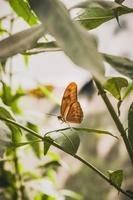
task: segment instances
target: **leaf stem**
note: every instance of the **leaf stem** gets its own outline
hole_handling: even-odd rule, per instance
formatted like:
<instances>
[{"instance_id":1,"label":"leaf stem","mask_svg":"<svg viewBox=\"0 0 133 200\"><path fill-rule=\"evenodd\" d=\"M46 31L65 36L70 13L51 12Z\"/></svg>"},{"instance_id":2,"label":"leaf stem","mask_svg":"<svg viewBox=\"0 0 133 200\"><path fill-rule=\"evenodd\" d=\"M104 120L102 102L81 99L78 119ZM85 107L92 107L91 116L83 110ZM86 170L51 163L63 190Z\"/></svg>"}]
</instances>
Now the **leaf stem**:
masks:
<instances>
[{"instance_id":1,"label":"leaf stem","mask_svg":"<svg viewBox=\"0 0 133 200\"><path fill-rule=\"evenodd\" d=\"M46 135L54 132L58 132L67 130L71 129L69 130L73 129L77 131L81 131L90 133L94 132L98 134L106 134L111 136L117 139L120 139L118 137L107 131L96 129L85 128L75 127L65 127L67 128L58 129L46 132L45 136Z\"/></svg>"},{"instance_id":2,"label":"leaf stem","mask_svg":"<svg viewBox=\"0 0 133 200\"><path fill-rule=\"evenodd\" d=\"M94 80L96 85L100 95L101 95L102 98L108 109L108 112L109 110L111 116L114 121L115 124L117 128L120 133L125 145L131 161L131 162L133 166L133 152L130 144L127 137L126 133L122 124L113 107L106 94L106 93L103 88L99 81L98 82L95 78Z\"/></svg>"},{"instance_id":3,"label":"leaf stem","mask_svg":"<svg viewBox=\"0 0 133 200\"><path fill-rule=\"evenodd\" d=\"M43 137L38 134L34 131L22 125L17 122L10 119L0 117L0 119L7 122L15 125L20 128L24 130L41 139L45 142L46 141L50 143L52 145L66 153L67 153L78 160L82 163L86 165L86 166L90 168L97 174L106 181L113 186L119 191L131 199L133 198L133 196L129 194L129 193L125 191L121 188L119 187L115 184L105 175L95 167L91 164L79 156L65 151L62 147L53 141L51 140L47 137Z\"/></svg>"}]
</instances>

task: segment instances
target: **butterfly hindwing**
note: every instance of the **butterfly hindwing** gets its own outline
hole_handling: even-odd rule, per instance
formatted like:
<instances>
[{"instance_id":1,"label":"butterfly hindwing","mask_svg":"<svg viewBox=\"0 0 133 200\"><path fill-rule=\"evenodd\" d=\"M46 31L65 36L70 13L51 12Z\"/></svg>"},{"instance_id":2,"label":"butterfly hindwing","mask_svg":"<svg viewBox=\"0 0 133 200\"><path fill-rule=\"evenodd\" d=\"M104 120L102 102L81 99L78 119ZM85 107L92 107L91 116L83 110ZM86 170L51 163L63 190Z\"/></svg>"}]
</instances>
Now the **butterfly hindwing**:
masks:
<instances>
[{"instance_id":1,"label":"butterfly hindwing","mask_svg":"<svg viewBox=\"0 0 133 200\"><path fill-rule=\"evenodd\" d=\"M83 118L83 112L79 102L75 102L72 104L71 105L68 112L66 117L66 121L70 122L71 123L81 123L81 122Z\"/></svg>"}]
</instances>

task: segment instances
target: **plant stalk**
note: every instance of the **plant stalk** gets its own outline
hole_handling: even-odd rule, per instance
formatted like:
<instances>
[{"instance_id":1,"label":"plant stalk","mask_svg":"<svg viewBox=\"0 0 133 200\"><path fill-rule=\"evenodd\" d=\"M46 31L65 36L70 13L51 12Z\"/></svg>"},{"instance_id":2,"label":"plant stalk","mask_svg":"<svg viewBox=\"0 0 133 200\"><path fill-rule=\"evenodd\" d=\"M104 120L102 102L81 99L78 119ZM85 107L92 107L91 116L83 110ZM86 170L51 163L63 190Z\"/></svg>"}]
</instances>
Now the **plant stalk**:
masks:
<instances>
[{"instance_id":1,"label":"plant stalk","mask_svg":"<svg viewBox=\"0 0 133 200\"><path fill-rule=\"evenodd\" d=\"M117 128L120 133L125 145L131 161L131 162L133 166L133 152L130 144L127 137L126 133L122 124L114 109L107 96L106 93L103 88L101 84L96 79L94 80L100 95L101 95L102 98L108 109L108 112L109 110L111 116L114 121L115 124Z\"/></svg>"},{"instance_id":2,"label":"plant stalk","mask_svg":"<svg viewBox=\"0 0 133 200\"><path fill-rule=\"evenodd\" d=\"M16 178L16 188L17 186L16 190L17 194L17 199L19 200L23 200L23 190L24 188L22 184L22 179L19 169L18 159L16 151L16 149L14 149L14 160L13 158L14 163Z\"/></svg>"}]
</instances>

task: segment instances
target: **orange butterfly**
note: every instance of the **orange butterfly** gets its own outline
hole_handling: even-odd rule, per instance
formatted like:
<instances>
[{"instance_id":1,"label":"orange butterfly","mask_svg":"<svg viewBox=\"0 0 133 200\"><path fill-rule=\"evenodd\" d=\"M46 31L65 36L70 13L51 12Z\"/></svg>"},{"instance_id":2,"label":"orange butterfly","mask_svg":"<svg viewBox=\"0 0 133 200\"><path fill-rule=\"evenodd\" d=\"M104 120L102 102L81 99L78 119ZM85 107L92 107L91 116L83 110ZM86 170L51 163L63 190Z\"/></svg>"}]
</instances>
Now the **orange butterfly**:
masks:
<instances>
[{"instance_id":1,"label":"orange butterfly","mask_svg":"<svg viewBox=\"0 0 133 200\"><path fill-rule=\"evenodd\" d=\"M77 96L77 84L75 82L71 82L67 87L65 90L62 100L61 104L60 115L59 114L58 119L62 120L64 122L77 123L81 123L83 119L83 112L79 102L78 103Z\"/></svg>"}]
</instances>

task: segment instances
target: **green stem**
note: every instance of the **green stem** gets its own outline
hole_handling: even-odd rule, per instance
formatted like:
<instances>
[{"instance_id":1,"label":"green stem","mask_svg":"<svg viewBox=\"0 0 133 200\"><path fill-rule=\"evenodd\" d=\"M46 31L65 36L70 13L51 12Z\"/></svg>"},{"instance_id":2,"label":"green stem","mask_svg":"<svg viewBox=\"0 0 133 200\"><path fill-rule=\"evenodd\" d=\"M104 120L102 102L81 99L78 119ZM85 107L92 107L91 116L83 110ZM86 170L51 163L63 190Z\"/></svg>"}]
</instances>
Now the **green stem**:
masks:
<instances>
[{"instance_id":1,"label":"green stem","mask_svg":"<svg viewBox=\"0 0 133 200\"><path fill-rule=\"evenodd\" d=\"M110 114L112 117L117 128L120 133L125 145L131 161L131 162L133 166L133 152L131 146L129 142L125 131L123 126L116 113L106 94L101 84L96 80L95 79L95 83L98 89L99 93L101 96L107 107L109 112L110 112Z\"/></svg>"},{"instance_id":2,"label":"green stem","mask_svg":"<svg viewBox=\"0 0 133 200\"><path fill-rule=\"evenodd\" d=\"M22 179L19 169L18 159L17 154L15 149L14 152L14 160L13 158L14 163L16 178L16 187L17 199L20 199L18 200L23 199L23 188L24 188L22 184Z\"/></svg>"},{"instance_id":3,"label":"green stem","mask_svg":"<svg viewBox=\"0 0 133 200\"><path fill-rule=\"evenodd\" d=\"M62 147L53 141L51 140L47 137L43 137L38 134L34 131L22 125L17 122L10 119L0 117L0 119L9 123L13 124L22 129L41 139L45 142L46 141L50 143L52 145L66 153L67 153L81 162L90 168L97 174L106 181L113 186L119 191L131 199L133 198L133 196L132 196L121 188L114 184L111 180L95 167L91 164L82 158L77 155L74 154L74 155L65 151Z\"/></svg>"},{"instance_id":4,"label":"green stem","mask_svg":"<svg viewBox=\"0 0 133 200\"><path fill-rule=\"evenodd\" d=\"M79 160L79 161L83 163L94 171L101 177L111 185L115 187L118 191L129 197L131 200L133 197L133 196L132 196L125 191L121 188L119 187L115 184L106 176L100 171L91 164L77 155L73 155L73 157L74 157Z\"/></svg>"}]
</instances>

